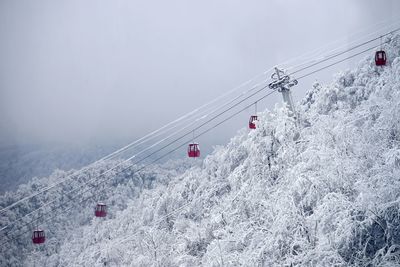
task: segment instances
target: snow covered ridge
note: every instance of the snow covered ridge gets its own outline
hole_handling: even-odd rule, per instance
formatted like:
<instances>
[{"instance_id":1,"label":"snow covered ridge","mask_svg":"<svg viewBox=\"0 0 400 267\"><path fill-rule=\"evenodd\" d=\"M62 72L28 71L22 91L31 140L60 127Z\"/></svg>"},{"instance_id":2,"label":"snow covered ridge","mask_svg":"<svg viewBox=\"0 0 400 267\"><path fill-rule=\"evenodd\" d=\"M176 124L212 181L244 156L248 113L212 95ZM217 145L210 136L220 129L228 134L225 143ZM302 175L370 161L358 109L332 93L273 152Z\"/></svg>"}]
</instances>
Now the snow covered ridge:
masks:
<instances>
[{"instance_id":1,"label":"snow covered ridge","mask_svg":"<svg viewBox=\"0 0 400 267\"><path fill-rule=\"evenodd\" d=\"M361 62L355 70L339 74L331 85L325 86L315 84L297 108L300 112L301 123L298 129L285 109L279 108L261 113L256 130L242 129L225 147L217 147L213 153L205 159L202 167L195 167L180 175L169 172L171 179L137 191L137 198L127 199L129 194L121 194L129 185L114 183L107 197L118 199L124 205L107 220L90 219L77 224L66 218L52 223L60 223L69 234L60 243L49 247L48 242L34 254L27 254L22 265L57 266L293 266L392 266L400 264L400 64L400 36L396 35L384 47L388 56L387 67L375 67L372 55ZM18 251L15 247L8 252L17 260ZM86 211L81 211L75 216L82 216ZM298 130L301 138L294 139ZM157 175L163 177L163 169Z\"/></svg>"},{"instance_id":2,"label":"snow covered ridge","mask_svg":"<svg viewBox=\"0 0 400 267\"><path fill-rule=\"evenodd\" d=\"M54 188L0 215L0 229L17 219L39 208L45 203L51 203L40 210L39 215L36 211L33 219L37 219L37 216L43 216L39 221L39 227L46 230L46 244L38 247L32 244L31 236L34 225L24 226L32 220L32 216L28 216L14 226L3 231L2 236L7 232L16 239L0 245L0 266L29 266L33 265L40 266L52 266L57 265L58 257L57 252L62 243L66 240L77 234L80 226L89 224L96 220L94 216L94 209L96 202L105 201L111 206L107 217L114 218L119 211L126 209L129 199L135 198L143 189L152 187L159 183L164 184L194 164L188 160L168 161L161 165L154 165L135 174L135 170L141 167L118 161L108 161L97 164L80 173L79 176L65 182ZM48 177L42 178L34 178L26 184L21 185L16 192L8 192L0 196L0 207L5 207L48 186L60 181L72 174L74 170L66 172L58 170ZM119 164L115 171L103 174L101 181L93 178ZM3 238L0 242L4 243L7 239ZM22 227L23 232L18 231Z\"/></svg>"},{"instance_id":3,"label":"snow covered ridge","mask_svg":"<svg viewBox=\"0 0 400 267\"><path fill-rule=\"evenodd\" d=\"M82 227L83 235L64 243L57 254L60 265L71 264L93 266L109 265L156 266L340 266L392 266L400 263L400 233L399 208L400 186L400 57L400 38L396 35L385 48L389 59L387 68L375 67L371 57L363 61L356 70L339 74L334 82L328 86L315 85L300 106L302 123L300 140L292 141L297 129L285 109L277 109L273 112L263 112L256 131L241 130L226 147L217 147L212 155L206 158L202 168L194 168L169 183L144 192L123 211L101 225L94 223Z\"/></svg>"}]
</instances>

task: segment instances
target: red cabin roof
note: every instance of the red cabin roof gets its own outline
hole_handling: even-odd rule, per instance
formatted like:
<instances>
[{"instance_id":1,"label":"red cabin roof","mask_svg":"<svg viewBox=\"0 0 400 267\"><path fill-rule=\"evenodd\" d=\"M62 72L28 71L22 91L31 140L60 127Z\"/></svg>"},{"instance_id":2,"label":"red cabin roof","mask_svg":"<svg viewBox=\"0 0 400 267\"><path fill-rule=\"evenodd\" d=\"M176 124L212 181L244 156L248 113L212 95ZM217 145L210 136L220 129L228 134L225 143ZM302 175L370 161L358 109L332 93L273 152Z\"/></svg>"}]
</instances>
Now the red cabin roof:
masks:
<instances>
[{"instance_id":1,"label":"red cabin roof","mask_svg":"<svg viewBox=\"0 0 400 267\"><path fill-rule=\"evenodd\" d=\"M32 240L33 244L40 244L45 243L45 234L44 230L38 229L36 230L34 230L32 236Z\"/></svg>"},{"instance_id":2,"label":"red cabin roof","mask_svg":"<svg viewBox=\"0 0 400 267\"><path fill-rule=\"evenodd\" d=\"M257 115L252 115L249 120L249 128L252 129L256 129L255 121L259 120L258 119Z\"/></svg>"},{"instance_id":3,"label":"red cabin roof","mask_svg":"<svg viewBox=\"0 0 400 267\"><path fill-rule=\"evenodd\" d=\"M189 143L188 150L188 156L191 157L200 157L200 153L199 144L197 143L191 143L190 145Z\"/></svg>"},{"instance_id":4,"label":"red cabin roof","mask_svg":"<svg viewBox=\"0 0 400 267\"><path fill-rule=\"evenodd\" d=\"M98 203L95 208L95 216L98 217L106 217L107 213L107 208L106 204L102 203Z\"/></svg>"},{"instance_id":5,"label":"red cabin roof","mask_svg":"<svg viewBox=\"0 0 400 267\"><path fill-rule=\"evenodd\" d=\"M385 51L381 50L379 51L377 51L375 55L375 62L377 66L382 66L386 65L386 55Z\"/></svg>"}]
</instances>

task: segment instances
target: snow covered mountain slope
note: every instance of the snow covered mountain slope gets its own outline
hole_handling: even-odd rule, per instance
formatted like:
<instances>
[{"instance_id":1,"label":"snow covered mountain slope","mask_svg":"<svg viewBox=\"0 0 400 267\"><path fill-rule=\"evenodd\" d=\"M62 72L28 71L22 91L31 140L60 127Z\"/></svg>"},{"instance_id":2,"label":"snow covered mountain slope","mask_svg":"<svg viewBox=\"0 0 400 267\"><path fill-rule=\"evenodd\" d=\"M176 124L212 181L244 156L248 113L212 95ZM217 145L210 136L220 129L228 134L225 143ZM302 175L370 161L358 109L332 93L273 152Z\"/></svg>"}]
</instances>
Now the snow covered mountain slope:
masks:
<instances>
[{"instance_id":1,"label":"snow covered mountain slope","mask_svg":"<svg viewBox=\"0 0 400 267\"><path fill-rule=\"evenodd\" d=\"M59 264L95 266L110 265L153 266L342 266L391 265L400 264L400 218L399 214L400 184L400 36L393 36L385 49L389 57L388 67L375 67L372 57L364 59L355 70L339 74L333 83L327 87L315 84L300 105L301 125L297 128L285 109L276 109L272 112L264 112L255 131L242 130L224 147L219 147L205 159L203 166L194 168L165 185L145 191L112 219L83 226L78 235L64 243L57 253ZM300 138L294 141L295 132L300 131Z\"/></svg>"},{"instance_id":2,"label":"snow covered mountain slope","mask_svg":"<svg viewBox=\"0 0 400 267\"><path fill-rule=\"evenodd\" d=\"M87 168L78 175L39 195L12 208L4 213L0 214L1 243L0 248L0 266L55 266L58 258L57 252L62 243L78 233L76 229L83 225L96 222L101 223L94 216L94 208L97 202L104 202L109 206L107 217L112 219L120 211L126 209L129 200L137 197L143 189L151 188L159 184L166 184L173 178L192 166L193 162L186 160L168 161L161 165L153 165L136 173L139 167L127 162L115 161L106 161ZM63 180L70 176L75 171L73 170L67 172L59 170L45 178L34 178L26 184L21 185L16 192L7 192L0 197L0 207L3 208L15 202ZM46 242L44 246L37 246L32 244L31 237L32 230L38 226L46 232ZM17 222L4 230L2 228L18 219ZM45 262L40 262L40 256L44 256ZM115 167L110 173L104 171ZM43 206L39 213L34 211ZM30 223L33 218L35 224Z\"/></svg>"},{"instance_id":3,"label":"snow covered mountain slope","mask_svg":"<svg viewBox=\"0 0 400 267\"><path fill-rule=\"evenodd\" d=\"M137 197L130 200L110 218L103 220L91 220L70 231L71 235L51 252L44 247L25 259L24 265L57 266L295 266L389 266L400 265L400 72L400 36L395 35L385 47L388 57L388 66L376 68L372 57L367 58L354 70L338 74L333 83L327 86L315 84L298 107L301 122L297 127L285 108L279 108L259 114L260 120L255 131L241 130L225 147L217 147L213 153L204 160L203 166L194 167L164 183L143 189ZM299 132L301 138L294 138Z\"/></svg>"}]
</instances>

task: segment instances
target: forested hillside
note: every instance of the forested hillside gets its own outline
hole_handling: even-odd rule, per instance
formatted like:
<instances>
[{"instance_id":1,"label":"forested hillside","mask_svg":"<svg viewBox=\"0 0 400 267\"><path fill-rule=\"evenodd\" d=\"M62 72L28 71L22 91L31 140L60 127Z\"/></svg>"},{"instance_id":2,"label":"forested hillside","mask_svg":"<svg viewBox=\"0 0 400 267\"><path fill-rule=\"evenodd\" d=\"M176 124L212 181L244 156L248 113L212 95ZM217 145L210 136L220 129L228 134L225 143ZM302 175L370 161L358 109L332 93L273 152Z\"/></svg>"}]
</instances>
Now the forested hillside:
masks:
<instances>
[{"instance_id":1,"label":"forested hillside","mask_svg":"<svg viewBox=\"0 0 400 267\"><path fill-rule=\"evenodd\" d=\"M116 145L109 145L101 147L94 145L46 145L29 145L12 145L0 147L0 183L1 181L0 193L7 191L14 191L19 185L27 182L34 177L43 177L48 176L56 170L63 170L78 169L90 163L106 154L113 149Z\"/></svg>"},{"instance_id":2,"label":"forested hillside","mask_svg":"<svg viewBox=\"0 0 400 267\"><path fill-rule=\"evenodd\" d=\"M400 184L400 35L389 37L384 47L388 57L387 67L376 67L372 57L362 60L355 69L338 74L330 85L315 84L297 106L298 120L288 115L288 109L277 107L260 113L256 130L242 129L227 145L218 147L202 163L185 170L190 165L189 161L175 162L169 166L149 168L139 175L131 173L135 166L117 175L110 173L103 187L102 195L112 209L111 215L104 220L91 218L92 204L83 202L82 208L64 216L58 216L44 225L53 229L49 234L49 241L32 255L33 246L19 243L3 252L3 264L17 262L27 266L35 264L39 266L246 266L391 266L400 264L400 218L399 214ZM25 189L28 193L35 190L33 181L12 195L6 195L0 202L7 204L20 197ZM50 197L63 198L62 189ZM21 247L25 248L23 259L17 256ZM40 204L39 200L25 209L32 209ZM91 171L98 172L104 167L99 166Z\"/></svg>"},{"instance_id":3,"label":"forested hillside","mask_svg":"<svg viewBox=\"0 0 400 267\"><path fill-rule=\"evenodd\" d=\"M88 167L75 176L75 169L67 172L59 170L45 178L34 178L26 184L22 185L14 192L7 192L0 197L1 207L5 207L46 188L52 185L59 184L44 193L31 198L29 202L23 202L0 215L0 229L17 220L16 222L2 231L0 266L28 266L36 264L36 266L46 264L53 267L58 261L58 252L62 243L75 237L80 231L80 227L86 225L108 223L94 216L94 209L97 202L104 202L108 204L108 219L115 218L119 212L127 208L130 202L134 201L143 190L151 188L159 184L165 184L174 177L180 174L196 162L185 160L170 161L160 165L153 165L137 172L142 166L136 166L124 161L109 160ZM32 232L38 226L46 231L46 246L38 246L32 244L31 236ZM39 261L45 259L45 263Z\"/></svg>"}]
</instances>

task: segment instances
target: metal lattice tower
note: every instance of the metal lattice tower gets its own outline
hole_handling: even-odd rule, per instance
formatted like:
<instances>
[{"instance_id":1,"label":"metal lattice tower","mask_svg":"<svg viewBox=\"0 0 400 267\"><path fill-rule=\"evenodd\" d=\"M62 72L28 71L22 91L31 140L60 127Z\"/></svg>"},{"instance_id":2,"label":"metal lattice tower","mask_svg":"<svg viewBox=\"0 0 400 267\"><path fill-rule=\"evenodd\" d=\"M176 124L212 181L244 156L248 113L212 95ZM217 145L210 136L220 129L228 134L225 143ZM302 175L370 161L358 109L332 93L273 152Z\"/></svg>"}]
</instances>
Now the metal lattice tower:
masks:
<instances>
[{"instance_id":1,"label":"metal lattice tower","mask_svg":"<svg viewBox=\"0 0 400 267\"><path fill-rule=\"evenodd\" d=\"M284 71L277 68L275 68L275 73L272 74L271 77L274 80L269 84L269 88L274 90L278 90L278 92L282 93L283 99L285 103L288 107L291 112L290 116L295 116L296 118L296 112L292 98L290 88L298 84L298 81L295 79L291 79L289 75L286 75Z\"/></svg>"}]
</instances>

